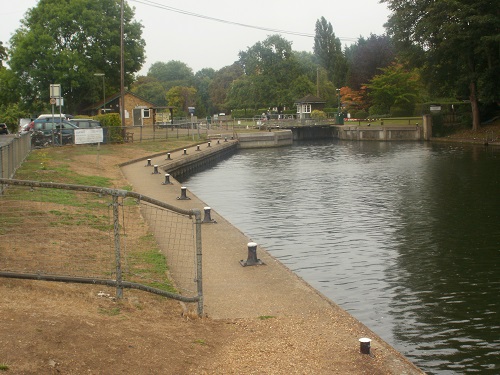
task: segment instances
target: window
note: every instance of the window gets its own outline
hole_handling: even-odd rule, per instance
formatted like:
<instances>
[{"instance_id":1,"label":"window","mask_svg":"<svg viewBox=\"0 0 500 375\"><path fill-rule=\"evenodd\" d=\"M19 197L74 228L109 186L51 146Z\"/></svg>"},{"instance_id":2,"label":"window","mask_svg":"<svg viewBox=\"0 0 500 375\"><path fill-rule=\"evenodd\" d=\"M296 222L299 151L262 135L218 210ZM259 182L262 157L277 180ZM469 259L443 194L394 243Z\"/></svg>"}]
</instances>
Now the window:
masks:
<instances>
[{"instance_id":1,"label":"window","mask_svg":"<svg viewBox=\"0 0 500 375\"><path fill-rule=\"evenodd\" d=\"M302 113L311 113L311 104L302 104Z\"/></svg>"},{"instance_id":2,"label":"window","mask_svg":"<svg viewBox=\"0 0 500 375\"><path fill-rule=\"evenodd\" d=\"M150 118L150 109L148 108L144 108L143 111L143 118Z\"/></svg>"}]
</instances>

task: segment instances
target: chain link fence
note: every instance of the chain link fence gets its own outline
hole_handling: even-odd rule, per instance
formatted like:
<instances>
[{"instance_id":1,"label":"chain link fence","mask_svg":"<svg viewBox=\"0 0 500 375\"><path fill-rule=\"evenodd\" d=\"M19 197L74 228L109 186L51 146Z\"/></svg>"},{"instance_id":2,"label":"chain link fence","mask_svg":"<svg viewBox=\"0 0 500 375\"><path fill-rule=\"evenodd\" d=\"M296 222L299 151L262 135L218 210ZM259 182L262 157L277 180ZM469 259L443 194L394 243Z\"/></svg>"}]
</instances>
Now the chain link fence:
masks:
<instances>
[{"instance_id":1,"label":"chain link fence","mask_svg":"<svg viewBox=\"0 0 500 375\"><path fill-rule=\"evenodd\" d=\"M88 186L59 184L6 179L0 180L0 277L97 284L116 287L116 298L122 298L124 288L140 289L185 302L197 302L198 315L203 314L203 304L201 252L201 222L199 210L183 210L154 199L129 191Z\"/></svg>"},{"instance_id":2,"label":"chain link fence","mask_svg":"<svg viewBox=\"0 0 500 375\"><path fill-rule=\"evenodd\" d=\"M4 135L0 140L0 178L10 178L14 176L15 172L21 165L25 159L29 154L31 150L31 138L29 134L24 134L19 136L15 135Z\"/></svg>"}]
</instances>

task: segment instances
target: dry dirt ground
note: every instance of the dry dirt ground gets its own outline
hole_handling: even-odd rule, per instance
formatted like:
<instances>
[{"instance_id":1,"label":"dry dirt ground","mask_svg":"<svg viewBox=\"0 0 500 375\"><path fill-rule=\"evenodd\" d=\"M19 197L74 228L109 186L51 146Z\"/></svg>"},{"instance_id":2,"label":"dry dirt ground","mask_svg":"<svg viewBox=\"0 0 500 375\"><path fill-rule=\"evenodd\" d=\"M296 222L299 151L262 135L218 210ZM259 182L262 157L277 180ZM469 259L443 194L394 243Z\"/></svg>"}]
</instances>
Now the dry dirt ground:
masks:
<instances>
[{"instance_id":1,"label":"dry dirt ground","mask_svg":"<svg viewBox=\"0 0 500 375\"><path fill-rule=\"evenodd\" d=\"M376 374L399 373L389 369L385 354L374 349L371 355L360 354L358 344L355 339L348 343L326 324L325 329L318 332L318 317L256 317L251 319L217 320L185 312L185 307L178 302L139 291L126 290L124 300L114 300L114 289L96 285L79 285L1 278L0 283L0 371L9 374ZM85 175L102 175L112 179L116 188L127 185L117 165L124 161L122 156L102 153L97 167L95 156L75 154L71 158L73 172ZM353 331L352 338L362 337L364 327L343 316L327 316L342 333ZM148 155L144 150L127 149L122 152L130 159ZM27 233L26 246L38 238ZM68 149L62 148L58 152L68 153Z\"/></svg>"}]
</instances>

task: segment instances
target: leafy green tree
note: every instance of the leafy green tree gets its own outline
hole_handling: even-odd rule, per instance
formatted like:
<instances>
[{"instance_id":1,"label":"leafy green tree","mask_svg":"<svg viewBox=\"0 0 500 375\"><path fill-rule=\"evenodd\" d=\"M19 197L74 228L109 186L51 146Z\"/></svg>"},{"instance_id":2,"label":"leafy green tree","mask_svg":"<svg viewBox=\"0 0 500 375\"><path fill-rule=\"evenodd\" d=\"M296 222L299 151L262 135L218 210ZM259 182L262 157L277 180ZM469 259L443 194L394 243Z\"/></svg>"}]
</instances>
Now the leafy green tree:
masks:
<instances>
[{"instance_id":1,"label":"leafy green tree","mask_svg":"<svg viewBox=\"0 0 500 375\"><path fill-rule=\"evenodd\" d=\"M162 83L167 91L174 86L190 86L194 85L194 75L192 69L188 65L183 62L175 60L172 60L166 63L162 62L154 62L149 69L147 75L154 78Z\"/></svg>"},{"instance_id":2,"label":"leafy green tree","mask_svg":"<svg viewBox=\"0 0 500 375\"><path fill-rule=\"evenodd\" d=\"M152 77L146 76L141 76L131 85L131 91L141 97L159 106L166 106L167 102L165 97L167 91L163 85L156 79Z\"/></svg>"},{"instance_id":3,"label":"leafy green tree","mask_svg":"<svg viewBox=\"0 0 500 375\"><path fill-rule=\"evenodd\" d=\"M209 85L209 92L210 100L216 112L225 112L232 108L227 107L227 96L233 82L243 76L243 69L241 65L237 63L222 68L215 73L212 81Z\"/></svg>"},{"instance_id":4,"label":"leafy green tree","mask_svg":"<svg viewBox=\"0 0 500 375\"><path fill-rule=\"evenodd\" d=\"M119 91L120 83L120 39L121 11L120 2L113 0L40 0L35 7L28 10L20 28L15 32L10 41L10 56L9 65L19 78L19 88L23 102L30 108L37 102L49 103L49 86L53 83L61 84L66 112L77 112L100 98L102 92L94 73L105 73L107 92ZM144 61L144 41L141 37L143 27L133 19L134 11L125 3L124 11L125 85L132 83L134 73L140 69Z\"/></svg>"},{"instance_id":5,"label":"leafy green tree","mask_svg":"<svg viewBox=\"0 0 500 375\"><path fill-rule=\"evenodd\" d=\"M386 68L382 69L383 73L374 77L367 86L369 91L368 95L371 100L373 105L383 112L378 114L385 114L390 113L391 108L394 107L401 109L407 113L407 115L412 115L415 104L422 98L423 87L420 80L420 76L416 69L409 71L400 64L394 64Z\"/></svg>"},{"instance_id":6,"label":"leafy green tree","mask_svg":"<svg viewBox=\"0 0 500 375\"><path fill-rule=\"evenodd\" d=\"M328 73L329 80L333 82L334 86L339 87L344 86L347 68L347 62L342 51L340 39L336 37L331 24L323 16L321 19L316 22L315 30L314 45L313 51L318 60L320 66L322 66Z\"/></svg>"},{"instance_id":7,"label":"leafy green tree","mask_svg":"<svg viewBox=\"0 0 500 375\"><path fill-rule=\"evenodd\" d=\"M167 92L166 97L169 106L175 107L174 112L174 116L187 116L189 112L188 111L188 107L195 106L196 100L196 89L193 87L189 87L177 86L172 88Z\"/></svg>"},{"instance_id":8,"label":"leafy green tree","mask_svg":"<svg viewBox=\"0 0 500 375\"><path fill-rule=\"evenodd\" d=\"M348 69L346 81L347 85L353 89L358 90L364 85L369 82L372 77L379 73L381 68L385 68L395 61L396 55L394 44L389 36L385 35L376 35L372 34L367 39L360 37L357 42L346 48L345 52L348 62Z\"/></svg>"},{"instance_id":9,"label":"leafy green tree","mask_svg":"<svg viewBox=\"0 0 500 375\"><path fill-rule=\"evenodd\" d=\"M386 25L389 32L395 40L399 49L403 52L408 62L423 68L423 74L435 94L449 97L453 95L459 96L467 90L473 116L472 127L476 131L480 125L479 97L485 103L498 102L500 94L499 86L500 78L500 20L498 3L490 0L440 0L436 1L418 0L411 1L391 0L381 0L387 4L392 13Z\"/></svg>"},{"instance_id":10,"label":"leafy green tree","mask_svg":"<svg viewBox=\"0 0 500 375\"><path fill-rule=\"evenodd\" d=\"M215 70L211 68L205 68L195 73L195 86L197 90L198 98L198 103L197 105L199 109L197 112L199 116L203 115L205 116L214 113L214 107L210 99L210 95L209 88L215 76Z\"/></svg>"},{"instance_id":11,"label":"leafy green tree","mask_svg":"<svg viewBox=\"0 0 500 375\"><path fill-rule=\"evenodd\" d=\"M278 35L271 35L262 42L259 42L246 50L239 53L239 62L243 68L245 75L252 81L252 89L255 94L256 101L263 104L263 108L273 106L279 107L291 105L295 99L291 91L291 84L296 78L302 74L300 65L297 60L292 50L291 43Z\"/></svg>"},{"instance_id":12,"label":"leafy green tree","mask_svg":"<svg viewBox=\"0 0 500 375\"><path fill-rule=\"evenodd\" d=\"M3 42L1 40L0 43L0 70L3 66L3 62L7 60L8 56L8 53L6 47L3 46Z\"/></svg>"}]
</instances>

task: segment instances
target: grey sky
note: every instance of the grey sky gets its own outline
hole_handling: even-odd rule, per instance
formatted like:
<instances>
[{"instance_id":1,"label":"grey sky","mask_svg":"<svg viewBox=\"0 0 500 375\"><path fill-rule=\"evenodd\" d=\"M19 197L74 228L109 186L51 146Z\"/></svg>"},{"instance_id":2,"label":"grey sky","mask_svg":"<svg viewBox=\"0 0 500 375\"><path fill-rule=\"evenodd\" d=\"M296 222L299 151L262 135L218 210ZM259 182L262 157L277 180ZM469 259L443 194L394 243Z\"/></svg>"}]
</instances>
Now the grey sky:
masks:
<instances>
[{"instance_id":1,"label":"grey sky","mask_svg":"<svg viewBox=\"0 0 500 375\"><path fill-rule=\"evenodd\" d=\"M191 67L194 72L206 67L218 69L231 64L238 59L238 52L245 49L277 32L236 25L240 24L268 29L287 31L308 36L280 34L291 43L294 50L312 52L316 21L323 16L332 24L336 36L340 38L343 45L349 44L360 36L368 37L370 33L381 34L385 31L383 26L390 14L385 4L381 4L376 0L352 0L348 1L314 0L299 2L287 0L262 0L240 1L214 0L209 1L191 0L178 1L158 0L128 0L129 5L136 8L135 18L143 24L143 37L146 42L146 61L140 73L145 75L152 63L159 61L179 60ZM7 45L11 36L18 27L26 11L37 4L38 0L17 0L0 9L0 41ZM189 12L189 15L178 11ZM212 19L218 19L224 22L219 22Z\"/></svg>"}]
</instances>

